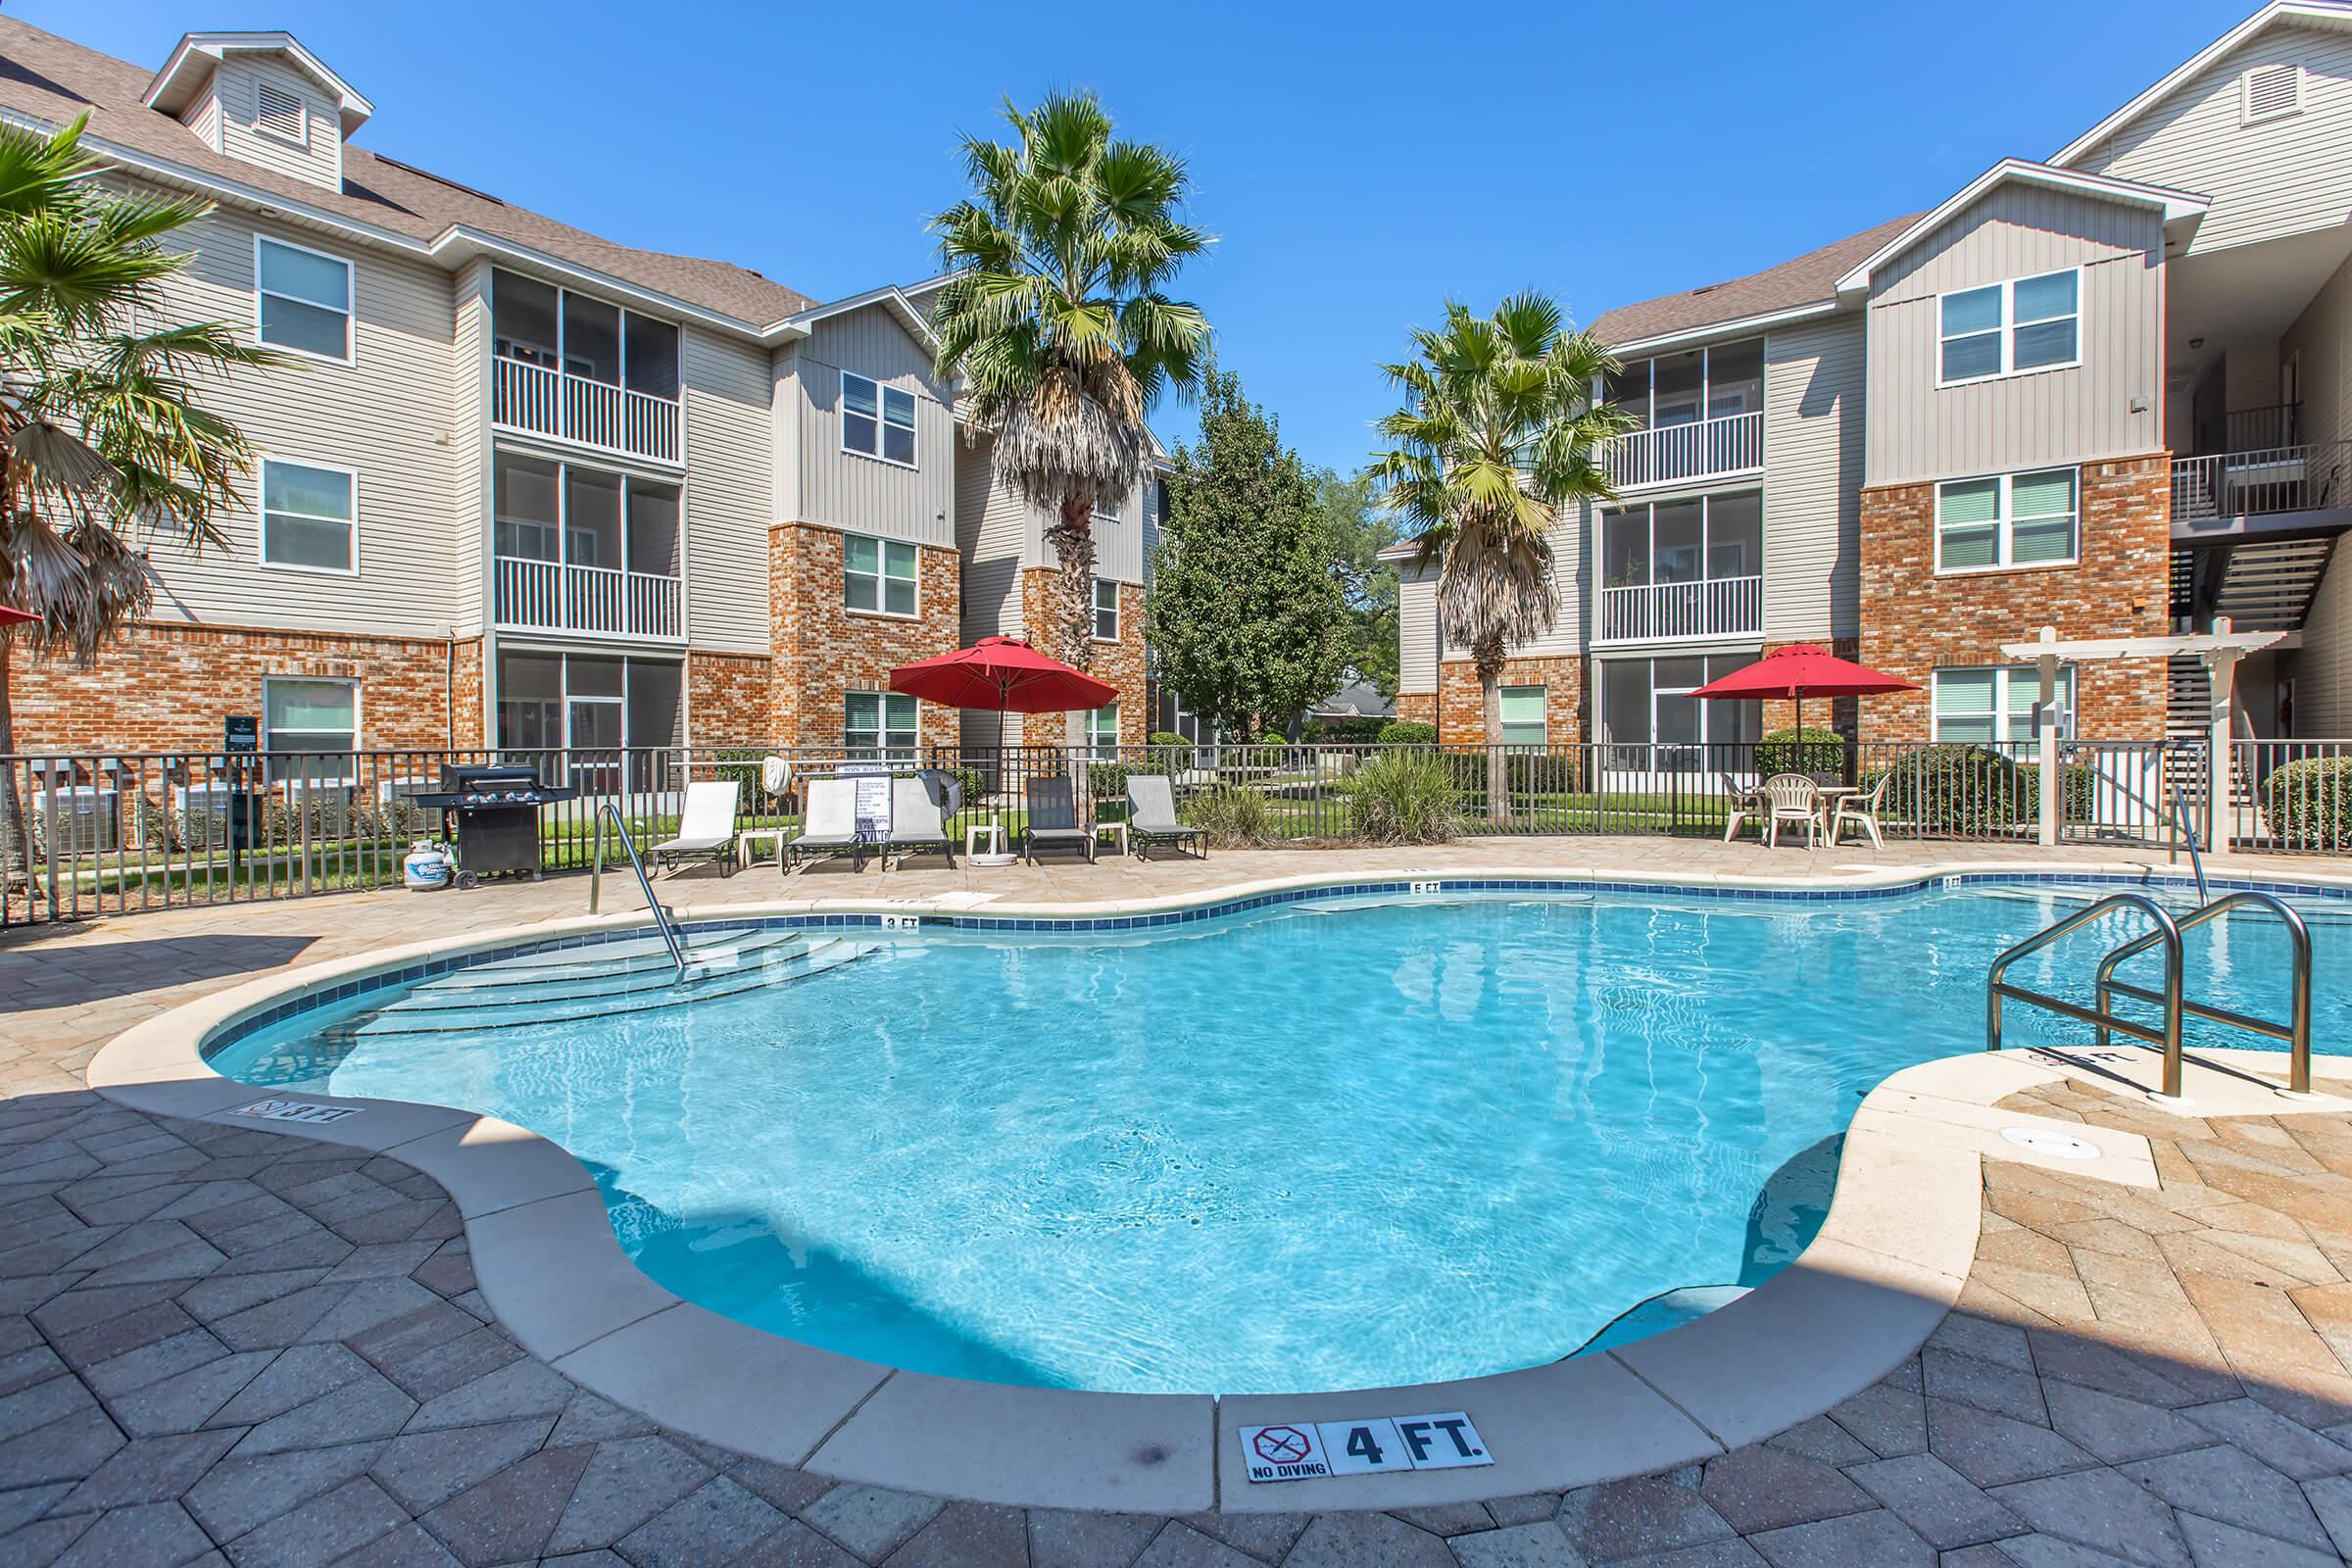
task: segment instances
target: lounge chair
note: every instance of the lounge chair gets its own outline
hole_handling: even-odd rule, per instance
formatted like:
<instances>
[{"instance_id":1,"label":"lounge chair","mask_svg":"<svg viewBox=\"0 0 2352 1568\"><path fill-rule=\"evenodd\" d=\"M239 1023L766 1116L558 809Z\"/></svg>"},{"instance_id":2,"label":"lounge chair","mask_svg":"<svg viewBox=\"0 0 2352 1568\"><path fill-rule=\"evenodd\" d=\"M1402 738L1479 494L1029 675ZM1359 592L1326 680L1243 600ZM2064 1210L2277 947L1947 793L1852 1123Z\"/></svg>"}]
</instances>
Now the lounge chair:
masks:
<instances>
[{"instance_id":1,"label":"lounge chair","mask_svg":"<svg viewBox=\"0 0 2352 1568\"><path fill-rule=\"evenodd\" d=\"M1766 779L1760 790L1766 808L1766 843L1777 848L1779 831L1784 822L1804 824L1807 848L1813 848L1822 829L1819 786L1809 777L1796 773L1779 773Z\"/></svg>"},{"instance_id":2,"label":"lounge chair","mask_svg":"<svg viewBox=\"0 0 2352 1568\"><path fill-rule=\"evenodd\" d=\"M1126 784L1129 834L1139 858L1148 858L1150 847L1158 840L1193 846L1205 858L1205 830L1177 820L1170 782L1164 775L1135 774L1128 777Z\"/></svg>"},{"instance_id":3,"label":"lounge chair","mask_svg":"<svg viewBox=\"0 0 2352 1568\"><path fill-rule=\"evenodd\" d=\"M883 855L935 851L942 854L951 869L955 866L953 844L945 826L946 808L943 784L931 773L893 777L892 816L889 834L880 844Z\"/></svg>"},{"instance_id":4,"label":"lounge chair","mask_svg":"<svg viewBox=\"0 0 2352 1568\"><path fill-rule=\"evenodd\" d=\"M783 856L788 866L798 860L820 858L844 853L852 855L854 869L861 869L865 846L856 830L857 780L846 777L818 776L805 780L802 831L787 842Z\"/></svg>"},{"instance_id":5,"label":"lounge chair","mask_svg":"<svg viewBox=\"0 0 2352 1568\"><path fill-rule=\"evenodd\" d=\"M1877 818L1883 799L1892 776L1889 768L1868 791L1860 795L1844 797L1838 801L1829 825L1828 837L1831 847L1836 848L1840 827L1849 824L1862 828L1875 848L1883 849L1883 839Z\"/></svg>"},{"instance_id":6,"label":"lounge chair","mask_svg":"<svg viewBox=\"0 0 2352 1568\"><path fill-rule=\"evenodd\" d=\"M736 852L736 835L740 782L736 780L719 780L687 784L677 834L652 847L653 872L658 875L664 857L675 862L699 856L716 859L722 876L733 874Z\"/></svg>"},{"instance_id":7,"label":"lounge chair","mask_svg":"<svg viewBox=\"0 0 2352 1568\"><path fill-rule=\"evenodd\" d=\"M1078 849L1091 863L1095 858L1097 835L1077 822L1073 781L1066 774L1032 778L1027 787L1027 816L1023 839L1023 851L1034 864L1040 848Z\"/></svg>"}]
</instances>

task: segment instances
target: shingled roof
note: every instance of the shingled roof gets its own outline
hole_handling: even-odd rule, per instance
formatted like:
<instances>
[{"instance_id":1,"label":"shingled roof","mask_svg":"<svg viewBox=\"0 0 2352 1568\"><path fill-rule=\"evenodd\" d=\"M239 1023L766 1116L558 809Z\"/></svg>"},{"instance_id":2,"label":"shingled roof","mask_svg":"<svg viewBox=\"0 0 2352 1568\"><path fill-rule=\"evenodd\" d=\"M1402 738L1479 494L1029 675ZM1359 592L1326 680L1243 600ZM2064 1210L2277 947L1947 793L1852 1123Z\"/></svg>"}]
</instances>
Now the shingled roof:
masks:
<instances>
[{"instance_id":1,"label":"shingled roof","mask_svg":"<svg viewBox=\"0 0 2352 1568\"><path fill-rule=\"evenodd\" d=\"M459 224L754 326L764 326L814 305L810 298L734 264L623 246L348 143L343 148L344 188L341 194L211 150L179 122L141 101L155 73L0 15L0 108L62 125L87 112L88 137L218 178L424 242Z\"/></svg>"},{"instance_id":2,"label":"shingled roof","mask_svg":"<svg viewBox=\"0 0 2352 1568\"><path fill-rule=\"evenodd\" d=\"M1834 300L1837 280L1914 220L1916 214L1897 218L1752 274L1610 310L1595 319L1590 327L1604 342L1617 346Z\"/></svg>"}]
</instances>

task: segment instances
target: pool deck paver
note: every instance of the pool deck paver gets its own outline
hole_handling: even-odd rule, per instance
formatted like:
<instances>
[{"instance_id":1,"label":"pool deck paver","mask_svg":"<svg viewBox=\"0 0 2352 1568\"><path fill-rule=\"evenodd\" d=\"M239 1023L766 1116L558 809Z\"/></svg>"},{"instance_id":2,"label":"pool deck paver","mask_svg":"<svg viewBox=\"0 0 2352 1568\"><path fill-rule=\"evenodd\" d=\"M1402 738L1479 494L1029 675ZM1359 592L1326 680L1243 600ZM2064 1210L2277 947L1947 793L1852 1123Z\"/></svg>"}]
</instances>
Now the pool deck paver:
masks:
<instances>
[{"instance_id":1,"label":"pool deck paver","mask_svg":"<svg viewBox=\"0 0 2352 1568\"><path fill-rule=\"evenodd\" d=\"M0 947L0 1563L456 1563L959 1565L1937 1565L1943 1568L2200 1568L2352 1560L2352 1120L2338 1115L2182 1116L2072 1081L2013 1095L2002 1109L2148 1139L2153 1188L2001 1159L1984 1161L1979 1246L1958 1303L1914 1356L1828 1412L1703 1463L1582 1490L1373 1512L1132 1515L992 1507L807 1475L654 1424L569 1381L501 1328L477 1289L464 1215L436 1182L394 1159L284 1133L150 1115L100 1099L78 1077L92 1050L140 1017L270 968L414 938L416 900L367 896L134 917L1 943ZM551 883L443 901L431 923L449 933L575 912L579 884ZM1747 871L1741 847L1674 845L1674 870ZM1578 839L1559 842L1563 864L1669 867ZM1214 881L1320 868L1289 852L1268 867L1207 862ZM1468 863L1531 864L1530 843L1462 846ZM895 897L947 891L936 871L887 873ZM779 897L758 872L697 887L733 896ZM191 949L145 991L146 943ZM1153 864L1127 898L1185 886ZM1081 896L1024 886L1022 899Z\"/></svg>"}]
</instances>

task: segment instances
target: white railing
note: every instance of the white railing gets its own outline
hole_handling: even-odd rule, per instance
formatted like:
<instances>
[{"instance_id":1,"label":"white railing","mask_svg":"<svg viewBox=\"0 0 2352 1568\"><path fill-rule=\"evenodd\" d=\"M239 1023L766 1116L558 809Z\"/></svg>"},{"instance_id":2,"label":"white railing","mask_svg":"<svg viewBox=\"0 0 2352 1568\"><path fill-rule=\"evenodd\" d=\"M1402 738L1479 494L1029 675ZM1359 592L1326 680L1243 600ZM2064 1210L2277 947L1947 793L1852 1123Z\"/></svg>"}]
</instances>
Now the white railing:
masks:
<instances>
[{"instance_id":1,"label":"white railing","mask_svg":"<svg viewBox=\"0 0 2352 1568\"><path fill-rule=\"evenodd\" d=\"M1603 588L1599 641L1640 641L1721 636L1761 632L1761 575L1750 575L1690 581Z\"/></svg>"},{"instance_id":2,"label":"white railing","mask_svg":"<svg viewBox=\"0 0 2352 1568\"><path fill-rule=\"evenodd\" d=\"M677 400L659 397L586 377L500 356L495 358L495 423L605 449L673 463L680 462L680 406Z\"/></svg>"},{"instance_id":3,"label":"white railing","mask_svg":"<svg viewBox=\"0 0 2352 1568\"><path fill-rule=\"evenodd\" d=\"M684 638L680 580L675 576L500 556L496 561L495 620L504 628L571 631L609 636L675 641Z\"/></svg>"},{"instance_id":4,"label":"white railing","mask_svg":"<svg viewBox=\"0 0 2352 1568\"><path fill-rule=\"evenodd\" d=\"M2175 459L2172 477L2173 519L2177 522L2199 522L2238 516L2345 507L2346 459L2352 456L2352 442L2329 442Z\"/></svg>"},{"instance_id":5,"label":"white railing","mask_svg":"<svg viewBox=\"0 0 2352 1568\"><path fill-rule=\"evenodd\" d=\"M1604 472L1612 486L1620 490L1759 470L1763 465L1763 413L1755 411L1639 430L1611 440L1601 453Z\"/></svg>"}]
</instances>

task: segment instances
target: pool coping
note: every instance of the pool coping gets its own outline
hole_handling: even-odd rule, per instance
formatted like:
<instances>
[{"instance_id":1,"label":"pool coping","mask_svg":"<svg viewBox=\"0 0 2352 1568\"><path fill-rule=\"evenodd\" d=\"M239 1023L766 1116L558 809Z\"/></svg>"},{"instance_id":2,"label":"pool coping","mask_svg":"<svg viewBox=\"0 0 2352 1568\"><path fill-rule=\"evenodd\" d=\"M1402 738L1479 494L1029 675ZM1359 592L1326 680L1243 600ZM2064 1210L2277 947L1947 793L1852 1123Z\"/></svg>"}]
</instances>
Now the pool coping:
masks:
<instances>
[{"instance_id":1,"label":"pool coping","mask_svg":"<svg viewBox=\"0 0 2352 1568\"><path fill-rule=\"evenodd\" d=\"M139 1110L277 1131L395 1158L435 1178L459 1204L482 1296L519 1344L586 1387L686 1435L834 1479L1005 1505L1169 1513L1421 1506L1573 1488L1701 1460L1783 1431L1866 1388L1914 1352L1956 1301L1976 1252L1984 1157L2014 1159L2153 1188L2156 1170L2144 1138L1992 1109L2006 1096L2083 1073L2084 1064L2039 1052L1969 1053L1898 1070L1865 1096L1847 1128L1831 1212L1800 1257L1740 1299L1687 1325L1628 1345L1504 1374L1394 1389L1244 1396L1101 1394L979 1383L885 1368L751 1328L677 1298L638 1270L621 1249L587 1167L558 1145L499 1119L432 1104L300 1092L303 1102L363 1111L324 1124L256 1119L238 1109L277 1096L214 1072L206 1049L305 1006L508 949L540 950L642 937L651 918L637 910L545 921L307 965L231 987L131 1026L96 1054L86 1073L93 1090ZM978 905L961 898L788 900L675 910L681 925L801 924L1026 931L1149 929L1316 897L1531 890L1787 896L1811 900L1893 896L1938 885L2074 882L2188 885L2187 878L2136 864L2003 861L1868 870L1835 877L1682 876L1559 867L1322 873L1247 881L1146 900ZM1241 1474L1242 1426L1406 1414L1468 1409L1494 1463L1252 1486ZM2052 1132L2098 1148L2089 1162L2037 1153L2000 1136L2011 1128ZM2213 883L2352 899L2352 876ZM2272 1053L2204 1053L2254 1069ZM2321 1096L2295 1109L2352 1108Z\"/></svg>"}]
</instances>

